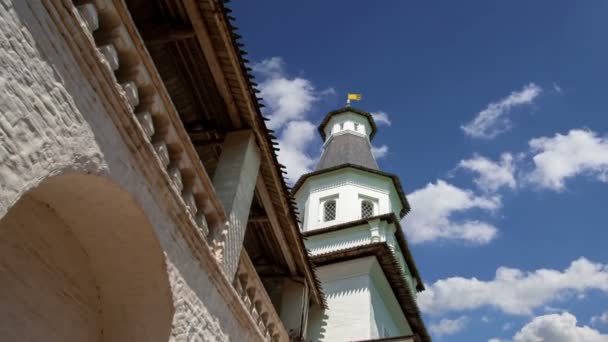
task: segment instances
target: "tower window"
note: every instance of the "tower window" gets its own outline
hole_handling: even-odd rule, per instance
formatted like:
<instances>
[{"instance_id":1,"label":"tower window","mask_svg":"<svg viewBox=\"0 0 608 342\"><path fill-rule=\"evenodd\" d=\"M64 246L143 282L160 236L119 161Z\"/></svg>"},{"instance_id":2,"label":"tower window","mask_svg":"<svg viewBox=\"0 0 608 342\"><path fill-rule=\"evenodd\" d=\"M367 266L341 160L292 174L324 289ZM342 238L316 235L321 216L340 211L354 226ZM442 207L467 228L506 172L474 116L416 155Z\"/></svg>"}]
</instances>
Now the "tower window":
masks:
<instances>
[{"instance_id":1,"label":"tower window","mask_svg":"<svg viewBox=\"0 0 608 342\"><path fill-rule=\"evenodd\" d=\"M363 200L361 203L361 218L368 218L373 216L374 212L374 206L372 202L367 200Z\"/></svg>"},{"instance_id":2,"label":"tower window","mask_svg":"<svg viewBox=\"0 0 608 342\"><path fill-rule=\"evenodd\" d=\"M359 124L358 123L354 123L354 130L357 131L359 130Z\"/></svg>"},{"instance_id":3,"label":"tower window","mask_svg":"<svg viewBox=\"0 0 608 342\"><path fill-rule=\"evenodd\" d=\"M340 123L339 125L340 129L340 131L344 129L344 123Z\"/></svg>"},{"instance_id":4,"label":"tower window","mask_svg":"<svg viewBox=\"0 0 608 342\"><path fill-rule=\"evenodd\" d=\"M334 200L329 200L324 203L324 213L323 218L324 216L324 221L330 221L335 220L336 216L336 201Z\"/></svg>"}]
</instances>

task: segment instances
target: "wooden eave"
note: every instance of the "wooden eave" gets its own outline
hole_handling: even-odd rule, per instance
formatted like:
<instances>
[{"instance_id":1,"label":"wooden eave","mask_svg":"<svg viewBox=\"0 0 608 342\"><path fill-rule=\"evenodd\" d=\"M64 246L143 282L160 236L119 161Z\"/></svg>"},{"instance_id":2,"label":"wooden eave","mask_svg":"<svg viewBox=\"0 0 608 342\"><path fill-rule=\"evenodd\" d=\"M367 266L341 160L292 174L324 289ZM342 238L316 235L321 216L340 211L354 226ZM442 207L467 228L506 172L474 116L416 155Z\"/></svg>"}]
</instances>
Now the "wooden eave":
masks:
<instances>
[{"instance_id":1,"label":"wooden eave","mask_svg":"<svg viewBox=\"0 0 608 342\"><path fill-rule=\"evenodd\" d=\"M256 186L259 192L261 186L265 188L272 209L268 208L267 212L272 211L276 216L276 223L280 227L282 236L277 237L286 242L289 247L282 251L290 253L297 266L297 272L307 280L314 302L324 307L325 301L321 287L299 229L296 213L296 207L282 174L284 167L278 162L274 146L278 143L273 140L271 133L267 128L260 110L261 105L256 95L256 90L252 85L245 61L242 56L244 52L238 48L238 36L235 32L235 27L230 24L227 14L231 11L217 0L182 0L164 0L165 4L170 2L176 12L182 12L182 16L186 16L194 30L199 46L206 58L212 75L224 100L231 123L229 130L249 128L254 132L261 154L260 177L264 183Z\"/></svg>"},{"instance_id":2,"label":"wooden eave","mask_svg":"<svg viewBox=\"0 0 608 342\"><path fill-rule=\"evenodd\" d=\"M381 220L395 224L395 237L398 244L403 255L409 270L412 275L416 280L416 290L420 292L425 290L425 287L406 239L398 218L392 213L388 213L371 217L343 223L309 231L303 232L303 236L308 237L315 236L338 231L347 229L365 224L372 220Z\"/></svg>"},{"instance_id":3,"label":"wooden eave","mask_svg":"<svg viewBox=\"0 0 608 342\"><path fill-rule=\"evenodd\" d=\"M337 263L344 261L349 260L372 256L376 258L404 314L414 333L420 337L421 341L426 342L430 342L431 339L422 320L420 311L410 289L408 284L402 275L401 269L396 259L387 243L383 242L378 242L330 252L314 256L313 261L319 266Z\"/></svg>"}]
</instances>

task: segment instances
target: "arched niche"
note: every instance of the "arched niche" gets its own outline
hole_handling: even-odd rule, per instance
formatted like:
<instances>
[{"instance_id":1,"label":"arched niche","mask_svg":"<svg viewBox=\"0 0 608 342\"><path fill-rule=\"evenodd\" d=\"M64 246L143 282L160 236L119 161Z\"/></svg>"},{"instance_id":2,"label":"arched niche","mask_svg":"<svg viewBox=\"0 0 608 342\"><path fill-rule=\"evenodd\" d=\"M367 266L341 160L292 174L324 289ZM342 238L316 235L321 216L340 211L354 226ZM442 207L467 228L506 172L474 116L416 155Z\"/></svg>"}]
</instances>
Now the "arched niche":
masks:
<instances>
[{"instance_id":1,"label":"arched niche","mask_svg":"<svg viewBox=\"0 0 608 342\"><path fill-rule=\"evenodd\" d=\"M34 189L25 193L0 221L0 335L11 341L168 341L174 309L163 253L152 227L141 208L128 192L106 178L81 174L65 174L47 179Z\"/></svg>"}]
</instances>

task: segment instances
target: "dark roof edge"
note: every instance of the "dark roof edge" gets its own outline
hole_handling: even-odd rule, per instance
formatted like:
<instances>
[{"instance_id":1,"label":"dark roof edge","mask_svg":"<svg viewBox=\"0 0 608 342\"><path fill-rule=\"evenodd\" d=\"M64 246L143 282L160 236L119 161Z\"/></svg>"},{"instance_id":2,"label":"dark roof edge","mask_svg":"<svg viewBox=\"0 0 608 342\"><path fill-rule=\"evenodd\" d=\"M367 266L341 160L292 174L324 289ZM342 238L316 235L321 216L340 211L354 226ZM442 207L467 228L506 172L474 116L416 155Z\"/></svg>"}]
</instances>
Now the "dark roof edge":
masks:
<instances>
[{"instance_id":1,"label":"dark roof edge","mask_svg":"<svg viewBox=\"0 0 608 342\"><path fill-rule=\"evenodd\" d=\"M421 340L425 342L430 342L431 340L423 321L416 300L409 289L409 286L405 280L400 274L401 271L398 263L393 253L387 243L383 242L377 242L361 246L357 246L346 249L338 250L323 254L313 257L313 262L319 266L331 264L345 260L350 260L370 256L375 256L397 299L401 308L409 323L414 333L420 336ZM398 272L399 276L395 276Z\"/></svg>"},{"instance_id":2,"label":"dark roof edge","mask_svg":"<svg viewBox=\"0 0 608 342\"><path fill-rule=\"evenodd\" d=\"M279 163L277 155L275 151L270 148L273 175L278 179L279 187L278 191L281 196L284 195L284 200L287 204L287 219L290 223L291 233L285 235L292 235L300 250L304 268L304 275L312 286L312 296L315 302L325 308L327 305L325 296L309 250L305 247L304 238L299 229L298 219L295 206L292 202L293 198L292 193L289 189L286 181L283 177L281 171L284 166ZM234 71L238 76L239 70L244 80L248 91L249 99L245 98L242 100L251 102L255 110L254 117L268 146L273 146L273 142L277 139L271 135L261 111L261 99L256 96L257 92L254 86L253 77L248 71L247 61L244 57L245 51L240 48L238 40L242 37L236 31L236 27L230 24L231 20L229 13L233 11L226 6L227 1L217 1L218 8L222 17L224 27L230 36L229 38L232 44L231 48L235 55L240 69ZM203 7L199 7L200 12L204 11Z\"/></svg>"},{"instance_id":3,"label":"dark roof edge","mask_svg":"<svg viewBox=\"0 0 608 342\"><path fill-rule=\"evenodd\" d=\"M354 227L376 219L383 220L396 225L395 236L401 250L404 256L407 265L413 277L416 279L417 283L416 290L420 292L425 290L425 287L406 239L405 235L402 230L399 219L392 213L388 213L367 218L335 225L327 227L303 232L304 237L314 236L337 231Z\"/></svg>"},{"instance_id":4,"label":"dark roof edge","mask_svg":"<svg viewBox=\"0 0 608 342\"><path fill-rule=\"evenodd\" d=\"M370 141L371 141L377 132L377 126L371 114L370 113L353 107L348 106L335 110L328 112L317 128L324 142L326 140L326 136L323 129L334 115L335 115L347 112L351 112L362 115L362 116L366 117L369 122L371 126L372 130L369 137Z\"/></svg>"},{"instance_id":5,"label":"dark roof edge","mask_svg":"<svg viewBox=\"0 0 608 342\"><path fill-rule=\"evenodd\" d=\"M402 209L400 212L400 218L404 217L411 209L408 201L402 187L399 177L393 174L378 170L371 169L369 168L354 164L347 163L332 167L320 170L315 171L302 175L294 185L291 191L291 194L294 195L305 182L308 178L316 176L324 173L328 173L344 168L351 168L366 172L368 172L382 176L391 178L396 189L398 193L400 200L402 204Z\"/></svg>"}]
</instances>

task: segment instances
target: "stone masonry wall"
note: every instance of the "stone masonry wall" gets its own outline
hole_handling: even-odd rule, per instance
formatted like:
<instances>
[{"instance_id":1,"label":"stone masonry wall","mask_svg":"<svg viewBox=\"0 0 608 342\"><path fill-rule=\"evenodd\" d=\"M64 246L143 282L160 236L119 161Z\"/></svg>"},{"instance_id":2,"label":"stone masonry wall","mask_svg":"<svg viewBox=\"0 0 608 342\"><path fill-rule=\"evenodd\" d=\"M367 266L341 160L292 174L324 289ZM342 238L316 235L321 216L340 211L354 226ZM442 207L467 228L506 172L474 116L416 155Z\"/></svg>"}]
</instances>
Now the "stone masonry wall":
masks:
<instances>
[{"instance_id":1,"label":"stone masonry wall","mask_svg":"<svg viewBox=\"0 0 608 342\"><path fill-rule=\"evenodd\" d=\"M170 341L203 341L214 340L255 341L257 335L240 324L211 279L219 274L209 272L204 263L199 262L178 230L160 196L156 195L155 184L147 184L134 162L133 157L101 104L95 84L84 78L67 45L44 6L45 1L1 0L0 8L0 220L4 217L24 194L50 177L70 171L101 175L113 181L132 195L148 217L164 253L174 306L174 313ZM37 317L25 325L40 325L42 317ZM67 295L72 295L73 288L67 288ZM0 330L8 328L0 322ZM2 276L20 276L15 274Z\"/></svg>"}]
</instances>

